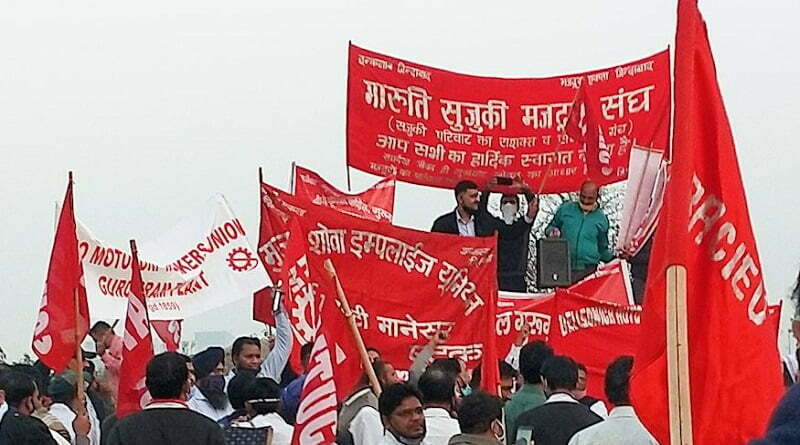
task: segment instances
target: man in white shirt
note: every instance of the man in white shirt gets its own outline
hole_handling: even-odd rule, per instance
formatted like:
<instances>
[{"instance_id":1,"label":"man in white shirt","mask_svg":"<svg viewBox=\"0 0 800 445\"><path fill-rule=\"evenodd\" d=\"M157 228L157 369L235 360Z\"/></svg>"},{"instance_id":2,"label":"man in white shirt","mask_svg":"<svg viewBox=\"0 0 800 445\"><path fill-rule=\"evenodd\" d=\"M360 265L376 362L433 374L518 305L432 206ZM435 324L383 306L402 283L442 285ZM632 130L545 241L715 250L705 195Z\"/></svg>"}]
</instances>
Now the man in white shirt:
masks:
<instances>
[{"instance_id":1,"label":"man in white shirt","mask_svg":"<svg viewBox=\"0 0 800 445\"><path fill-rule=\"evenodd\" d=\"M225 376L226 387L239 370L249 370L258 372L258 377L267 377L281 384L281 376L291 353L293 343L290 323L285 310L281 304L278 311L274 313L276 334L273 346L262 361L261 348L261 341L254 337L240 337L235 340L231 349L231 356L234 366Z\"/></svg>"},{"instance_id":2,"label":"man in white shirt","mask_svg":"<svg viewBox=\"0 0 800 445\"><path fill-rule=\"evenodd\" d=\"M426 421L422 404L421 394L414 388L407 384L396 384L385 387L379 399L379 409L381 420L386 431L381 445L429 445L425 440L426 430Z\"/></svg>"},{"instance_id":3,"label":"man in white shirt","mask_svg":"<svg viewBox=\"0 0 800 445\"><path fill-rule=\"evenodd\" d=\"M630 374L633 364L633 358L629 356L622 356L611 363L607 369L605 380L605 390L607 398L614 406L607 419L576 433L569 441L569 445L658 445L657 441L645 428L638 418L630 402L629 387Z\"/></svg>"},{"instance_id":4,"label":"man in white shirt","mask_svg":"<svg viewBox=\"0 0 800 445\"><path fill-rule=\"evenodd\" d=\"M430 368L423 373L418 382L418 388L423 398L425 423L427 432L425 438L426 442L431 445L446 445L452 436L459 434L460 430L458 422L451 414L454 410L455 392L455 377L441 369L435 368Z\"/></svg>"}]
</instances>

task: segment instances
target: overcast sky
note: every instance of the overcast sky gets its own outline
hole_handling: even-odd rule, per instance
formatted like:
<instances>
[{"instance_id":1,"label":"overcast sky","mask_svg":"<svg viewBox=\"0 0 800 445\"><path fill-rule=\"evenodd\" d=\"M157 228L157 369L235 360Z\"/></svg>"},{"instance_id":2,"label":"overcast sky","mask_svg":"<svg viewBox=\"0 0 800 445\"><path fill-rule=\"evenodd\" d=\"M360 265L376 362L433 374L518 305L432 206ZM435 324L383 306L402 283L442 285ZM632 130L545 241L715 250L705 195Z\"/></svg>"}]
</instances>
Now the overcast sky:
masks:
<instances>
[{"instance_id":1,"label":"overcast sky","mask_svg":"<svg viewBox=\"0 0 800 445\"><path fill-rule=\"evenodd\" d=\"M3 211L0 241L0 344L13 359L28 351L52 243L54 202L63 198L68 169L76 172L76 214L100 238L124 247L130 238L145 240L155 237L187 215L194 215L212 193L222 192L246 225L253 245L257 239L258 210L257 167L263 165L267 182L287 188L291 160L317 170L341 188L346 185L344 138L347 40L359 46L425 64L466 73L510 77L542 77L616 65L655 53L674 42L675 1L640 0L515 2L455 1L295 1L282 8L269 1L4 1L0 7L0 207ZM785 295L797 274L800 245L796 104L800 98L800 66L796 59L800 3L795 0L752 1L724 0L700 2L707 22L722 89L735 137L768 292L774 301ZM451 192L401 184L397 194L395 223L426 230L435 216L453 207ZM259 326L250 322L249 299L219 311L187 321L185 337L191 337L194 331L221 328L237 334L255 332ZM375 177L354 171L353 189L365 188Z\"/></svg>"}]
</instances>

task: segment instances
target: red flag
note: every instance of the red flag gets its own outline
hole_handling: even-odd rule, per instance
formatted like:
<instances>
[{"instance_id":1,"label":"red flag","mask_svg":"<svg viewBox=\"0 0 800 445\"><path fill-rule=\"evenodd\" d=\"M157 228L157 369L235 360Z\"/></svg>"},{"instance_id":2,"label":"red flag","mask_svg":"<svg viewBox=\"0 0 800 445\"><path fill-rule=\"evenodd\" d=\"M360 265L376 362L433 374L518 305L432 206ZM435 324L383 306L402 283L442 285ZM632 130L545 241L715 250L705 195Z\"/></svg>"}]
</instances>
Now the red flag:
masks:
<instances>
[{"instance_id":1,"label":"red flag","mask_svg":"<svg viewBox=\"0 0 800 445\"><path fill-rule=\"evenodd\" d=\"M135 242L131 241L132 260L131 265L131 294L128 299L127 317L125 322L124 343L120 373L116 417L120 419L145 407L150 400L150 396L145 385L146 366L153 356L152 339L146 301L144 293L140 267Z\"/></svg>"},{"instance_id":2,"label":"red flag","mask_svg":"<svg viewBox=\"0 0 800 445\"><path fill-rule=\"evenodd\" d=\"M566 134L581 144L581 149L584 153L586 164L586 174L597 181L602 183L601 179L610 176L613 172L611 165L612 152L606 144L603 130L589 96L587 88L588 79L584 77L574 101L569 117L565 125Z\"/></svg>"},{"instance_id":3,"label":"red flag","mask_svg":"<svg viewBox=\"0 0 800 445\"><path fill-rule=\"evenodd\" d=\"M666 270L671 265L685 265L687 286L686 314L688 329L688 360L692 423L694 442L702 444L740 444L763 433L770 414L782 393L781 368L774 327L769 318L759 258L752 231L732 135L717 81L714 63L704 23L695 0L680 0L676 40L674 149L661 217L652 249L642 325L642 342L636 357L632 394L639 416L660 443L670 443L666 347ZM756 391L742 391L742 387L754 387Z\"/></svg>"},{"instance_id":4,"label":"red flag","mask_svg":"<svg viewBox=\"0 0 800 445\"><path fill-rule=\"evenodd\" d=\"M165 346L167 351L174 352L179 350L182 333L182 324L183 320L155 320L151 322L151 326Z\"/></svg>"},{"instance_id":5,"label":"red flag","mask_svg":"<svg viewBox=\"0 0 800 445\"><path fill-rule=\"evenodd\" d=\"M600 300L622 305L633 305L634 301L628 269L621 261L616 260L608 264L602 266L594 273L588 277L574 284L567 289L571 292Z\"/></svg>"},{"instance_id":6,"label":"red flag","mask_svg":"<svg viewBox=\"0 0 800 445\"><path fill-rule=\"evenodd\" d=\"M79 257L73 201L72 176L70 172L69 183L60 213L50 260L44 294L41 301L40 308L32 341L32 349L44 364L58 372L62 372L76 354L78 346L89 330L89 313L85 288L82 282L83 270Z\"/></svg>"},{"instance_id":7,"label":"red flag","mask_svg":"<svg viewBox=\"0 0 800 445\"><path fill-rule=\"evenodd\" d=\"M394 176L384 178L363 192L356 194L349 194L341 191L327 182L319 175L311 170L296 165L295 170L295 196L309 200L313 204L331 208L350 215L375 221L391 222L394 207L395 191L395 180Z\"/></svg>"},{"instance_id":8,"label":"red flag","mask_svg":"<svg viewBox=\"0 0 800 445\"><path fill-rule=\"evenodd\" d=\"M286 284L291 290L286 294L301 298L309 298L314 308L306 308L311 312L321 315L315 325L316 337L309 362L309 368L302 392L292 440L293 445L331 444L335 442L337 421L337 403L345 398L353 388L362 374L360 356L354 339L335 298L336 293L329 279L323 276L321 270L309 266L305 237L293 235L303 234L301 227L295 222L292 226L292 233L287 250Z\"/></svg>"},{"instance_id":9,"label":"red flag","mask_svg":"<svg viewBox=\"0 0 800 445\"><path fill-rule=\"evenodd\" d=\"M498 293L496 284L487 296L487 308L484 312L485 322L481 325L484 327L483 348L483 357L481 367L482 371L480 383L483 390L488 393L501 397L501 391L500 387L501 381L498 364L499 356L497 349L497 340L495 332L496 329Z\"/></svg>"},{"instance_id":10,"label":"red flag","mask_svg":"<svg viewBox=\"0 0 800 445\"><path fill-rule=\"evenodd\" d=\"M292 216L301 216L305 214L308 203L298 199L288 193L267 184L260 180L261 211L258 250L259 255L266 270L272 282L276 284L280 281L290 224ZM253 310L253 319L274 326L274 317L271 309L272 307L273 289L268 287L258 291L254 294Z\"/></svg>"}]
</instances>

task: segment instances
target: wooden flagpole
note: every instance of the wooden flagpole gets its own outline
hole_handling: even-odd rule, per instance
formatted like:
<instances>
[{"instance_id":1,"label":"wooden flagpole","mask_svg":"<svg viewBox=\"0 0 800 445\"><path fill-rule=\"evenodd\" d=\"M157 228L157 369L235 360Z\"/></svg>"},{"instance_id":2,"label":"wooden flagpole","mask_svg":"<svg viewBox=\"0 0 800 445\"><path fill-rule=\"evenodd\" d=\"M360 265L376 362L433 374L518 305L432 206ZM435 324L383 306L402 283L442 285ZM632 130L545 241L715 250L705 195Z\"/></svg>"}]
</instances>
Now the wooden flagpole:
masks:
<instances>
[{"instance_id":1,"label":"wooden flagpole","mask_svg":"<svg viewBox=\"0 0 800 445\"><path fill-rule=\"evenodd\" d=\"M74 371L76 375L76 392L79 402L79 411L77 414L81 416L85 414L85 393L83 373L83 359L81 346L83 338L80 335L80 327L81 323L79 295L78 288L79 283L75 283L73 290L75 325L75 362ZM69 186L73 186L73 173L69 170L68 175ZM73 203L68 203L71 205L74 207Z\"/></svg>"},{"instance_id":2,"label":"wooden flagpole","mask_svg":"<svg viewBox=\"0 0 800 445\"><path fill-rule=\"evenodd\" d=\"M75 341L76 345L75 366L74 370L76 377L76 392L78 400L79 400L78 415L81 416L85 414L85 394L83 370L83 360L81 344L83 339L80 336L80 309L78 289L76 287L73 292L74 296L74 300L75 318L76 322L75 327Z\"/></svg>"},{"instance_id":3,"label":"wooden flagpole","mask_svg":"<svg viewBox=\"0 0 800 445\"><path fill-rule=\"evenodd\" d=\"M687 287L686 268L682 265L671 265L666 269L667 291L667 356L668 380L669 417L671 445L693 445L693 440L691 408L688 351L687 298Z\"/></svg>"},{"instance_id":4,"label":"wooden flagpole","mask_svg":"<svg viewBox=\"0 0 800 445\"><path fill-rule=\"evenodd\" d=\"M371 387L376 396L381 395L381 387L373 368L367 353L366 348L355 320L355 316L350 309L346 296L343 290L334 266L330 259L324 260L324 267L330 278L334 281L338 298L341 304L345 316L348 322L351 332L355 340L361 358L362 364L369 379Z\"/></svg>"}]
</instances>

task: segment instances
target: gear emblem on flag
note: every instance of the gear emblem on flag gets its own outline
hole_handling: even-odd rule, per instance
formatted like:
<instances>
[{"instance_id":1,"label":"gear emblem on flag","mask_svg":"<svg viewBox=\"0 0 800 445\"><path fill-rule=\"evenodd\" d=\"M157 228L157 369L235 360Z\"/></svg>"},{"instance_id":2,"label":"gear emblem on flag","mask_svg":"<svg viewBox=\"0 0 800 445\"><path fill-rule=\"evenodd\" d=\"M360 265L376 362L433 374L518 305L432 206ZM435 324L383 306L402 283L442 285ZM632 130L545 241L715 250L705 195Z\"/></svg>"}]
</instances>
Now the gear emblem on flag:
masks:
<instances>
[{"instance_id":1,"label":"gear emblem on flag","mask_svg":"<svg viewBox=\"0 0 800 445\"><path fill-rule=\"evenodd\" d=\"M240 272L251 270L256 267L258 263L257 260L250 250L244 247L237 247L232 249L228 256L227 261L228 265L233 271Z\"/></svg>"}]
</instances>

